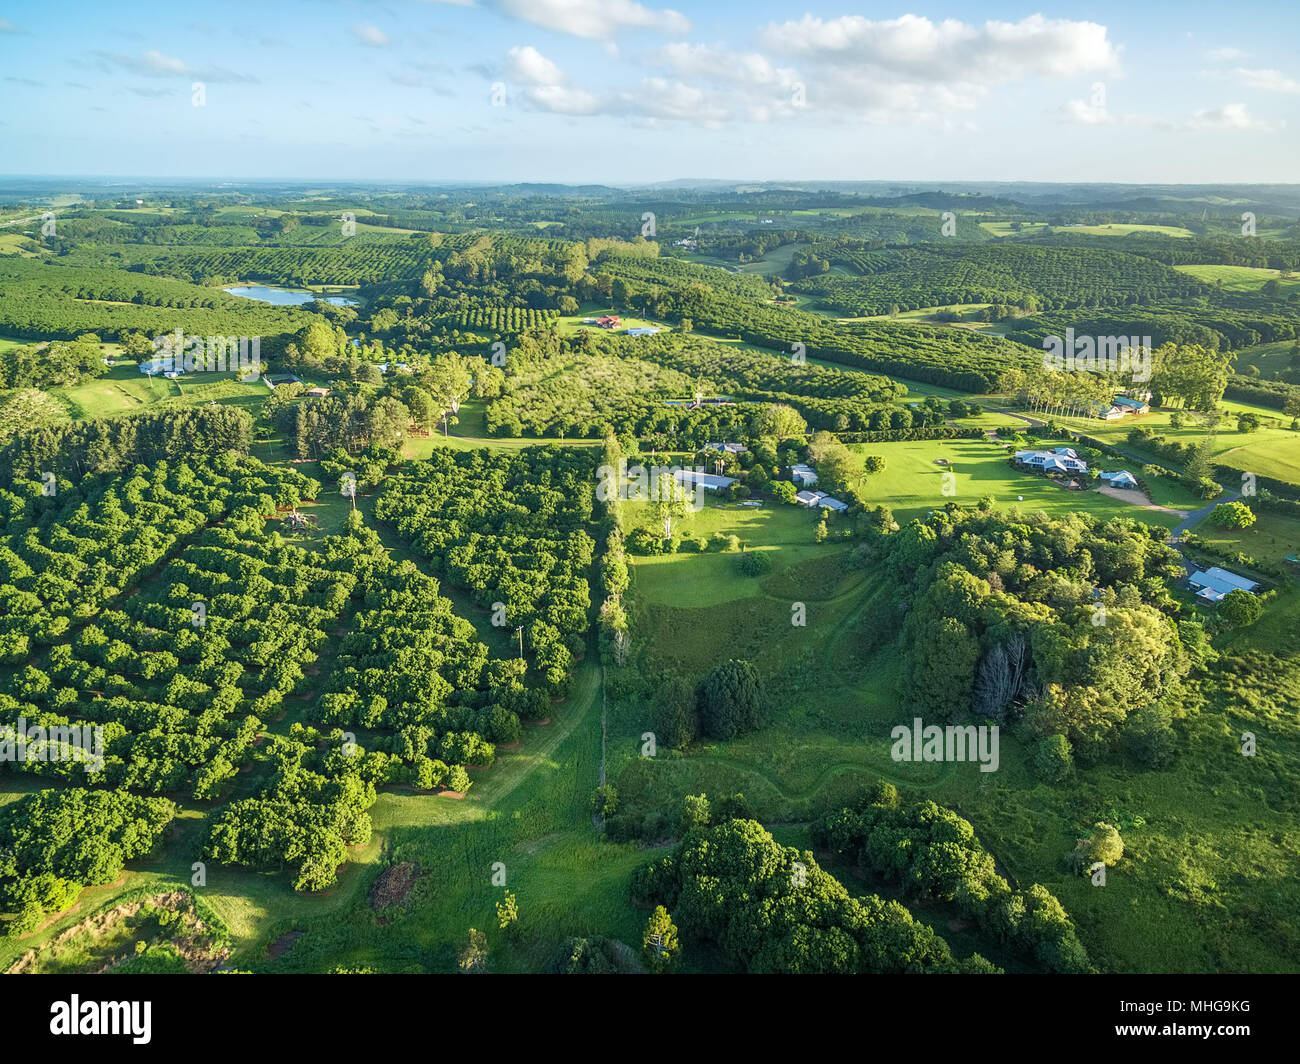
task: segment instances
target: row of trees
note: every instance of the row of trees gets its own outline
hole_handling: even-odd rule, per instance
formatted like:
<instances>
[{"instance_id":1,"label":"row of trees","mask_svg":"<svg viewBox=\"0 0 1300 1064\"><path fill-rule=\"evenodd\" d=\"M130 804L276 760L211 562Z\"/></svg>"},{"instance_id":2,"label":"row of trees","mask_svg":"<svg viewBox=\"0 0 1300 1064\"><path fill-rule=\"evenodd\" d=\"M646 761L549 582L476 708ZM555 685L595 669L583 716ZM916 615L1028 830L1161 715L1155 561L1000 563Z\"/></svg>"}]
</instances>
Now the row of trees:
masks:
<instances>
[{"instance_id":1,"label":"row of trees","mask_svg":"<svg viewBox=\"0 0 1300 1064\"><path fill-rule=\"evenodd\" d=\"M594 473L591 452L581 449L530 447L511 452L435 450L427 461L412 464L388 482L374 509L377 519L392 523L403 537L423 554L433 572L451 585L469 590L479 607L493 611L494 623L511 631L521 629L523 649L533 673L553 695L565 692L573 659L583 651L592 603L588 576L596 548L589 527L594 511Z\"/></svg>"}]
</instances>

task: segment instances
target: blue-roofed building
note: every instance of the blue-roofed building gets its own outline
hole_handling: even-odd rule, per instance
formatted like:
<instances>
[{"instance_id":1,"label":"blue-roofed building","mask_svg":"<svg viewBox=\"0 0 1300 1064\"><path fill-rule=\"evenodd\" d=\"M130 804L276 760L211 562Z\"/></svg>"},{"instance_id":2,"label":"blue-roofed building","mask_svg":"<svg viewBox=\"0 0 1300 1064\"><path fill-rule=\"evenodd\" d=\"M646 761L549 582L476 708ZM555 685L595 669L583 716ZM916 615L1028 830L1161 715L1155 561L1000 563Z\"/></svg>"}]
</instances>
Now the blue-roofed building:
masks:
<instances>
[{"instance_id":1,"label":"blue-roofed building","mask_svg":"<svg viewBox=\"0 0 1300 1064\"><path fill-rule=\"evenodd\" d=\"M1148 403L1144 401L1127 397L1118 397L1113 401L1113 405L1128 413L1137 414L1144 414L1149 413L1150 407Z\"/></svg>"},{"instance_id":2,"label":"blue-roofed building","mask_svg":"<svg viewBox=\"0 0 1300 1064\"><path fill-rule=\"evenodd\" d=\"M1211 603L1219 603L1230 591L1239 590L1255 593L1260 585L1256 582L1218 567L1212 567L1203 571L1192 574L1188 577L1188 584L1196 593L1198 599Z\"/></svg>"}]
</instances>

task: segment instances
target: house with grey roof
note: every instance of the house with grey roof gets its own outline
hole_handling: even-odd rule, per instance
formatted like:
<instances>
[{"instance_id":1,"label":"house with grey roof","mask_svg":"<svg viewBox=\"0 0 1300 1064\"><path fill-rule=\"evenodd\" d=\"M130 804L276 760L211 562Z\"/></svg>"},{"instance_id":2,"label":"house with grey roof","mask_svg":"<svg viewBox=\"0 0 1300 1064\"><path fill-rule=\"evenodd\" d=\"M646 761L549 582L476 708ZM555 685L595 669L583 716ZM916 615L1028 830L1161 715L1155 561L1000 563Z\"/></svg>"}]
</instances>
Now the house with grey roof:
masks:
<instances>
[{"instance_id":1,"label":"house with grey roof","mask_svg":"<svg viewBox=\"0 0 1300 1064\"><path fill-rule=\"evenodd\" d=\"M734 478L686 469L681 469L673 471L673 476L676 481L685 487L696 487L711 491L723 491L736 482Z\"/></svg>"},{"instance_id":2,"label":"house with grey roof","mask_svg":"<svg viewBox=\"0 0 1300 1064\"><path fill-rule=\"evenodd\" d=\"M1137 481L1133 474L1124 469L1116 472L1103 472L1099 474L1100 480L1112 487L1118 488L1133 489L1137 488Z\"/></svg>"},{"instance_id":3,"label":"house with grey roof","mask_svg":"<svg viewBox=\"0 0 1300 1064\"><path fill-rule=\"evenodd\" d=\"M805 491L796 492L795 500L801 504L816 509L829 509L835 512L844 512L848 510L848 504L831 496L824 492L818 491Z\"/></svg>"},{"instance_id":4,"label":"house with grey roof","mask_svg":"<svg viewBox=\"0 0 1300 1064\"><path fill-rule=\"evenodd\" d=\"M817 483L818 477L814 469L806 464L796 464L791 467L791 481L802 488L808 488Z\"/></svg>"},{"instance_id":5,"label":"house with grey roof","mask_svg":"<svg viewBox=\"0 0 1300 1064\"><path fill-rule=\"evenodd\" d=\"M1256 582L1218 567L1212 567L1203 571L1191 574L1188 578L1188 585L1195 592L1198 599L1209 603L1218 604L1230 591L1239 590L1256 593L1260 585Z\"/></svg>"}]
</instances>

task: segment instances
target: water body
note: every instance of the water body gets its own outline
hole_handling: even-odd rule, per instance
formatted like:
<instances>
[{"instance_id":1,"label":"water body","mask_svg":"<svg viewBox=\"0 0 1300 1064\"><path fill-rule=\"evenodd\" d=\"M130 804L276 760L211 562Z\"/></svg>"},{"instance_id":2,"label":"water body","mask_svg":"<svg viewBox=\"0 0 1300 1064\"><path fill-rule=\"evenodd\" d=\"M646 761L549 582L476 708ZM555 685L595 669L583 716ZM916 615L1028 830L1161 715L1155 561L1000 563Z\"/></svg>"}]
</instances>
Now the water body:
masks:
<instances>
[{"instance_id":1,"label":"water body","mask_svg":"<svg viewBox=\"0 0 1300 1064\"><path fill-rule=\"evenodd\" d=\"M319 298L324 302L340 306L357 306L359 301L339 296L320 296L309 291L277 288L260 285L226 287L224 291L230 294L275 305L301 305Z\"/></svg>"}]
</instances>

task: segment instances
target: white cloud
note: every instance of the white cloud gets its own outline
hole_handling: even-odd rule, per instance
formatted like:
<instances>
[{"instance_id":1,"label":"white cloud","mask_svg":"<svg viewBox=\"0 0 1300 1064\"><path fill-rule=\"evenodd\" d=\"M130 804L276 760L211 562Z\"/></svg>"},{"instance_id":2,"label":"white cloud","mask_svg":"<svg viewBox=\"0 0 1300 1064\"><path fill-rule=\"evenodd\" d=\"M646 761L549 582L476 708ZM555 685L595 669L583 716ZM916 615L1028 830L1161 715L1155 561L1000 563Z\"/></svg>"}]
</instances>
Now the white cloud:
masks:
<instances>
[{"instance_id":1,"label":"white cloud","mask_svg":"<svg viewBox=\"0 0 1300 1064\"><path fill-rule=\"evenodd\" d=\"M1185 130L1199 132L1227 132L1250 131L1268 132L1279 128L1278 124L1268 122L1251 117L1246 106L1241 103L1229 103L1218 108L1197 110L1179 127Z\"/></svg>"},{"instance_id":2,"label":"white cloud","mask_svg":"<svg viewBox=\"0 0 1300 1064\"><path fill-rule=\"evenodd\" d=\"M374 25L366 23L362 23L352 26L352 33L360 42L369 46L378 47L386 46L389 42L389 37L384 32Z\"/></svg>"},{"instance_id":3,"label":"white cloud","mask_svg":"<svg viewBox=\"0 0 1300 1064\"><path fill-rule=\"evenodd\" d=\"M671 67L679 75L726 83L787 88L799 80L793 69L776 67L764 56L758 53L738 53L722 47L681 42L666 45L652 53L651 60Z\"/></svg>"},{"instance_id":4,"label":"white cloud","mask_svg":"<svg viewBox=\"0 0 1300 1064\"><path fill-rule=\"evenodd\" d=\"M508 52L506 58L506 68L508 79L519 84L534 86L557 86L566 81L565 76L558 66L531 46L514 46Z\"/></svg>"},{"instance_id":5,"label":"white cloud","mask_svg":"<svg viewBox=\"0 0 1300 1064\"><path fill-rule=\"evenodd\" d=\"M1247 58L1249 53L1239 47L1228 46L1212 49L1206 53L1208 59L1214 62L1226 62L1239 61Z\"/></svg>"},{"instance_id":6,"label":"white cloud","mask_svg":"<svg viewBox=\"0 0 1300 1064\"><path fill-rule=\"evenodd\" d=\"M524 102L533 109L559 114L592 116L607 111L607 105L595 94L586 90L553 84L534 87L524 91Z\"/></svg>"},{"instance_id":7,"label":"white cloud","mask_svg":"<svg viewBox=\"0 0 1300 1064\"><path fill-rule=\"evenodd\" d=\"M152 77L170 77L187 78L208 82L257 82L256 78L218 67L193 67L177 57L168 56L154 49L150 49L138 55L129 55L99 51L90 54L103 65L116 67L131 73Z\"/></svg>"},{"instance_id":8,"label":"white cloud","mask_svg":"<svg viewBox=\"0 0 1300 1064\"><path fill-rule=\"evenodd\" d=\"M761 33L761 40L769 50L800 56L817 63L873 69L923 82L945 84L993 84L1022 80L1026 75L1065 76L1119 69L1119 51L1110 43L1106 27L1096 23L1051 19L1035 14L1015 23L988 21L981 27L950 19L936 23L927 18L908 14L892 20L873 21L859 15L825 20L806 14L802 20L770 25Z\"/></svg>"},{"instance_id":9,"label":"white cloud","mask_svg":"<svg viewBox=\"0 0 1300 1064\"><path fill-rule=\"evenodd\" d=\"M824 19L814 16L767 26L759 35L765 51L794 58L805 75L807 107L823 115L877 123L901 121L942 123L950 120L949 111L974 109L994 86L1026 80L1031 77L1073 77L1100 72L1119 72L1119 51L1109 40L1107 28L1097 23L1050 19L1035 14L1015 23L992 20L978 26L951 19L937 22L912 14L878 22L858 15Z\"/></svg>"},{"instance_id":10,"label":"white cloud","mask_svg":"<svg viewBox=\"0 0 1300 1064\"><path fill-rule=\"evenodd\" d=\"M590 39L606 39L628 29L647 29L679 35L690 31L691 23L683 14L671 9L651 9L633 0L490 0L493 6L506 15L552 30Z\"/></svg>"},{"instance_id":11,"label":"white cloud","mask_svg":"<svg viewBox=\"0 0 1300 1064\"><path fill-rule=\"evenodd\" d=\"M1113 124L1118 120L1108 110L1105 105L1093 105L1080 100L1070 100L1066 106L1065 111L1065 117L1068 122L1079 125L1104 125Z\"/></svg>"},{"instance_id":12,"label":"white cloud","mask_svg":"<svg viewBox=\"0 0 1300 1064\"><path fill-rule=\"evenodd\" d=\"M1261 91L1281 93L1300 93L1300 81L1273 69L1252 69L1238 67L1229 72L1237 81L1245 87Z\"/></svg>"}]
</instances>

